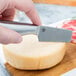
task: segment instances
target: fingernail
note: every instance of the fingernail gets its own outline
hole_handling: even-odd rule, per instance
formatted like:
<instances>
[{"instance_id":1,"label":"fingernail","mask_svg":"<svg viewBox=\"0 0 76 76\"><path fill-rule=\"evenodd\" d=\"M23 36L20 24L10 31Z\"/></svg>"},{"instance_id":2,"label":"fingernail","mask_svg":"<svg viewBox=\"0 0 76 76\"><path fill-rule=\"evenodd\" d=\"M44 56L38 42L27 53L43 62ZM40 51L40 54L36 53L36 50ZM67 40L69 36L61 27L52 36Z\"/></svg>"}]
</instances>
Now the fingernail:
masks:
<instances>
[{"instance_id":1,"label":"fingernail","mask_svg":"<svg viewBox=\"0 0 76 76\"><path fill-rule=\"evenodd\" d=\"M14 43L20 43L22 41L22 37L18 37L15 41Z\"/></svg>"}]
</instances>

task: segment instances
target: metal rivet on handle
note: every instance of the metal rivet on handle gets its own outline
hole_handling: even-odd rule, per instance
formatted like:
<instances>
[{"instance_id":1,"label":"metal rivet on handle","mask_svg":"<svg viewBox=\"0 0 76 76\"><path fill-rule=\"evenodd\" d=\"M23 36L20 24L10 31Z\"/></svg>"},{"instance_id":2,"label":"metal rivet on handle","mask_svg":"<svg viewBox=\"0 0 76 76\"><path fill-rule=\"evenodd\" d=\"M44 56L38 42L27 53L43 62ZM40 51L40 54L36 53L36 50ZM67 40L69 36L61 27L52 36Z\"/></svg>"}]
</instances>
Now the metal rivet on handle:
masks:
<instances>
[{"instance_id":1,"label":"metal rivet on handle","mask_svg":"<svg viewBox=\"0 0 76 76\"><path fill-rule=\"evenodd\" d=\"M45 32L47 30L44 28L42 28L42 32Z\"/></svg>"}]
</instances>

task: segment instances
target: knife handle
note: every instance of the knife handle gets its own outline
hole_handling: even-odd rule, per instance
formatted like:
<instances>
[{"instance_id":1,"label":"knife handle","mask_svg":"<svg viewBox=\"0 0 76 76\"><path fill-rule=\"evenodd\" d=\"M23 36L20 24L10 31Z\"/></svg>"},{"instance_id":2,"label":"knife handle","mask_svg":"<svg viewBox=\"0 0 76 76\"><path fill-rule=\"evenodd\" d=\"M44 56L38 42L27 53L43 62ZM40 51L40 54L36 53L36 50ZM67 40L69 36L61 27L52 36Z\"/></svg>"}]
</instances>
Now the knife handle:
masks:
<instances>
[{"instance_id":1,"label":"knife handle","mask_svg":"<svg viewBox=\"0 0 76 76\"><path fill-rule=\"evenodd\" d=\"M13 30L21 34L21 35L30 34L30 33L33 34L37 34L37 30L38 26L33 24L23 23L12 21L4 21L0 20L0 26L5 27L9 29Z\"/></svg>"}]
</instances>

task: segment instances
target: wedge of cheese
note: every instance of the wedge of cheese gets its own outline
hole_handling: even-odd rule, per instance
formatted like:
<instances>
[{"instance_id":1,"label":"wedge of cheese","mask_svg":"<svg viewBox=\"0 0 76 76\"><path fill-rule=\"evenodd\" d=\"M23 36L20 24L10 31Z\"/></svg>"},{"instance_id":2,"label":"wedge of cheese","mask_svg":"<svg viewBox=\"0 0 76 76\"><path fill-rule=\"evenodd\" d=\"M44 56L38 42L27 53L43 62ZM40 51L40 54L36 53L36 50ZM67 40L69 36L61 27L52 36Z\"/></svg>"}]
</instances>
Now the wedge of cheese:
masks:
<instances>
[{"instance_id":1,"label":"wedge of cheese","mask_svg":"<svg viewBox=\"0 0 76 76\"><path fill-rule=\"evenodd\" d=\"M60 62L63 58L65 53L65 45L67 44L63 43L59 43L45 42L39 42L37 36L32 34L27 35L23 36L23 41L19 44L13 44L5 45L3 46L5 57L8 63L12 66L18 69L29 70L35 70L46 69L54 66Z\"/></svg>"}]
</instances>

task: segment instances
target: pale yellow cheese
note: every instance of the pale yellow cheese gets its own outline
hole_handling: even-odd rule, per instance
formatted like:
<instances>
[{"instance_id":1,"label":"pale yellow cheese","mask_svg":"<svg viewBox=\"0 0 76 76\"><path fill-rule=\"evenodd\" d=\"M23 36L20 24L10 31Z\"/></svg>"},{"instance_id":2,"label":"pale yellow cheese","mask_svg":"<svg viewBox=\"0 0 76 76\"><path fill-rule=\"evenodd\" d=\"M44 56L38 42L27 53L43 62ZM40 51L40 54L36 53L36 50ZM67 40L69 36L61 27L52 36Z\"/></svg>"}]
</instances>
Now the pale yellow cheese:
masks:
<instances>
[{"instance_id":1,"label":"pale yellow cheese","mask_svg":"<svg viewBox=\"0 0 76 76\"><path fill-rule=\"evenodd\" d=\"M13 44L5 45L3 46L5 57L8 63L12 66L18 69L31 70L36 70L49 68L57 64L63 59L65 52L65 43L59 43L45 42L39 42L37 36L35 35L30 34L32 35L27 35L23 36L23 41L19 44Z\"/></svg>"}]
</instances>

